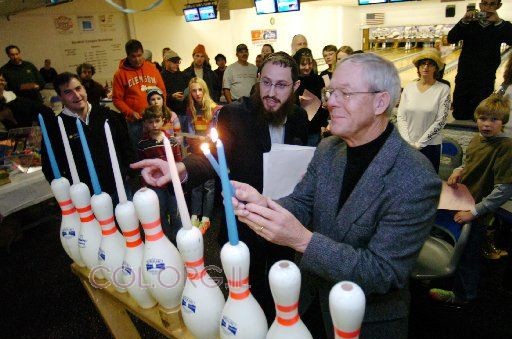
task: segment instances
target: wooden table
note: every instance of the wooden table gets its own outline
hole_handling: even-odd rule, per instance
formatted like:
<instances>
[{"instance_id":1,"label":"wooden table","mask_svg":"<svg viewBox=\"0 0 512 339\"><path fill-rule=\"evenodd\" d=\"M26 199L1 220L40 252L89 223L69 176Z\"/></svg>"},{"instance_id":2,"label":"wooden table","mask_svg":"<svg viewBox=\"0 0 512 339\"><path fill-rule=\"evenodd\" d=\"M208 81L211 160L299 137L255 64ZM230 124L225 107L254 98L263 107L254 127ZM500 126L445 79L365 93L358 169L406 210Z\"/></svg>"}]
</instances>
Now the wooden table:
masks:
<instances>
[{"instance_id":1,"label":"wooden table","mask_svg":"<svg viewBox=\"0 0 512 339\"><path fill-rule=\"evenodd\" d=\"M134 325L127 312L129 312L168 338L192 339L194 338L186 328L182 320L180 307L174 310L164 309L158 306L148 309L142 309L136 303L127 293L119 293L111 286L101 289L93 287L89 280L90 269L80 267L72 263L71 268L72 272L77 275L93 303L94 303L112 334L116 338L141 338L138 331Z\"/></svg>"}]
</instances>

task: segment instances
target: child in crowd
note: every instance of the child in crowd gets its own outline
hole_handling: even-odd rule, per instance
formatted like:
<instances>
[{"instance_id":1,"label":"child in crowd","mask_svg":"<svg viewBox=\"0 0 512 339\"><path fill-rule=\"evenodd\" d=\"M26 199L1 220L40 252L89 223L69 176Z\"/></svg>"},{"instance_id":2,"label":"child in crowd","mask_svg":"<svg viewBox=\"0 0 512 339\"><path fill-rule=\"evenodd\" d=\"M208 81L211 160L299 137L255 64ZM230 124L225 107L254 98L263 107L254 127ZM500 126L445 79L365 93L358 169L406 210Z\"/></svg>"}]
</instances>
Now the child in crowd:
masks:
<instances>
[{"instance_id":1,"label":"child in crowd","mask_svg":"<svg viewBox=\"0 0 512 339\"><path fill-rule=\"evenodd\" d=\"M166 158L163 142L164 137L169 137L173 149L173 153L176 161L182 161L180 147L175 138L171 137L163 128L165 121L165 114L160 106L154 105L150 105L142 112L142 116L144 128L144 133L142 138L138 143L137 149L140 160L145 159L159 158L165 160ZM150 187L156 192L159 199L160 209L160 215L163 231L170 240L175 240L177 232L181 226L181 221L178 215L176 199L171 185L162 188Z\"/></svg>"},{"instance_id":2,"label":"child in crowd","mask_svg":"<svg viewBox=\"0 0 512 339\"><path fill-rule=\"evenodd\" d=\"M147 99L148 105L156 105L162 109L163 113L164 124L162 128L165 131L170 135L176 136L181 131L181 127L179 119L176 113L170 110L165 104L163 94L161 90L156 87L147 89Z\"/></svg>"},{"instance_id":3,"label":"child in crowd","mask_svg":"<svg viewBox=\"0 0 512 339\"><path fill-rule=\"evenodd\" d=\"M189 130L193 134L205 137L216 120L217 114L222 106L218 105L211 99L206 82L200 78L195 77L190 80L188 90L190 94L187 109L187 113L190 123ZM191 199L192 223L200 229L203 235L211 225L210 219L212 215L215 195L215 179L210 179L201 185L193 189L191 195ZM199 140L191 138L187 140L191 152L201 152L196 148ZM199 222L199 215L203 216Z\"/></svg>"},{"instance_id":4,"label":"child in crowd","mask_svg":"<svg viewBox=\"0 0 512 339\"><path fill-rule=\"evenodd\" d=\"M512 140L504 135L503 127L509 120L510 105L509 99L498 94L494 94L481 102L475 111L474 117L477 121L479 132L471 141L467 148L466 159L464 167L455 169L446 183L455 188L459 182L467 186L477 204L471 211L460 211L455 214L454 220L459 223L472 222L470 234L456 272L454 291L448 291L434 288L430 292L431 297L439 301L458 304L464 304L474 300L477 296L477 290L479 278L479 270L482 248L486 233L486 226L492 218L492 213L512 197Z\"/></svg>"}]
</instances>

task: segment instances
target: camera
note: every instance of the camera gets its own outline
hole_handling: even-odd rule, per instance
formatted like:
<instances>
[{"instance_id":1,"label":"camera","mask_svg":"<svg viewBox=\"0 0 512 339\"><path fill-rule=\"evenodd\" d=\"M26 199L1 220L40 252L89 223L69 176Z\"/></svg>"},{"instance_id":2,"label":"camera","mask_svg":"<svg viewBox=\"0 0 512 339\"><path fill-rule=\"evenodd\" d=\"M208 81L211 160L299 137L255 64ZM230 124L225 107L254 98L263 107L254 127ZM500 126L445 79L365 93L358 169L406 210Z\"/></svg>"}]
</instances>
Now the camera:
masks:
<instances>
[{"instance_id":1,"label":"camera","mask_svg":"<svg viewBox=\"0 0 512 339\"><path fill-rule=\"evenodd\" d=\"M487 13L482 11L481 11L474 13L474 19L477 20L485 20L487 17Z\"/></svg>"}]
</instances>

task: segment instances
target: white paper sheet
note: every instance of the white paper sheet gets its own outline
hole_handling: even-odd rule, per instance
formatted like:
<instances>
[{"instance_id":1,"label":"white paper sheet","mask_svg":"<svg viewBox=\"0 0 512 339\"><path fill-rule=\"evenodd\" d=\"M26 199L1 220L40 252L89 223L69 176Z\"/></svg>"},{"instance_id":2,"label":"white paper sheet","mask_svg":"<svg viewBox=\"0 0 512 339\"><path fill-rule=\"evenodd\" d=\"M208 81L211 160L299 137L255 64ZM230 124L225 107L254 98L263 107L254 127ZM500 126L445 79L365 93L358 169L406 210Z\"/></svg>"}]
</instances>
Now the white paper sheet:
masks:
<instances>
[{"instance_id":1,"label":"white paper sheet","mask_svg":"<svg viewBox=\"0 0 512 339\"><path fill-rule=\"evenodd\" d=\"M475 202L471 194L466 186L462 184L457 184L457 188L453 188L449 186L445 181L443 181L439 204L438 209L455 210L460 211L464 211L471 210L475 206Z\"/></svg>"},{"instance_id":2,"label":"white paper sheet","mask_svg":"<svg viewBox=\"0 0 512 339\"><path fill-rule=\"evenodd\" d=\"M293 190L297 183L302 179L313 156L315 149L314 147L280 144L272 144L271 151L264 154L263 159L264 182L263 183L263 195L267 196L273 199L277 199L289 195Z\"/></svg>"}]
</instances>

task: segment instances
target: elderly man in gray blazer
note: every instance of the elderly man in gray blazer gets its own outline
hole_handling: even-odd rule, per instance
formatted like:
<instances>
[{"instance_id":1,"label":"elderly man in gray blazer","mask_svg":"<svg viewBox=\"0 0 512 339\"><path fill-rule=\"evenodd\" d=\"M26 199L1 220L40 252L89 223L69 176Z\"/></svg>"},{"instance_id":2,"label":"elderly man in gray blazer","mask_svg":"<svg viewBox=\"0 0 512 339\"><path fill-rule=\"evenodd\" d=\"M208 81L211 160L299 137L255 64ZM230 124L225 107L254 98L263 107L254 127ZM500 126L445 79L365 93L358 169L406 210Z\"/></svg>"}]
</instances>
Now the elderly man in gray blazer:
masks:
<instances>
[{"instance_id":1,"label":"elderly man in gray blazer","mask_svg":"<svg viewBox=\"0 0 512 339\"><path fill-rule=\"evenodd\" d=\"M292 248L301 253L300 266L303 277L301 296L302 314L309 308L314 310L310 314L322 315L326 335L323 328L310 328L315 338L325 336L334 337L328 305L328 295L331 287L339 281L350 280L360 285L366 296L367 303L360 338L407 338L407 322L409 307L408 277L419 252L429 233L434 219L441 189L441 181L426 158L407 144L389 121L388 116L398 99L400 91L399 77L393 64L374 54L366 53L354 55L342 60L337 66L326 94L333 136L323 140L318 147L305 175L292 194L275 202L261 195L248 184L233 182L236 192L235 206L238 217L259 235L271 242Z\"/></svg>"}]
</instances>

